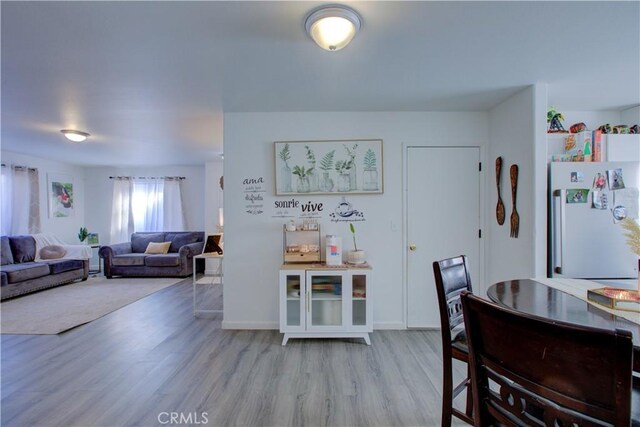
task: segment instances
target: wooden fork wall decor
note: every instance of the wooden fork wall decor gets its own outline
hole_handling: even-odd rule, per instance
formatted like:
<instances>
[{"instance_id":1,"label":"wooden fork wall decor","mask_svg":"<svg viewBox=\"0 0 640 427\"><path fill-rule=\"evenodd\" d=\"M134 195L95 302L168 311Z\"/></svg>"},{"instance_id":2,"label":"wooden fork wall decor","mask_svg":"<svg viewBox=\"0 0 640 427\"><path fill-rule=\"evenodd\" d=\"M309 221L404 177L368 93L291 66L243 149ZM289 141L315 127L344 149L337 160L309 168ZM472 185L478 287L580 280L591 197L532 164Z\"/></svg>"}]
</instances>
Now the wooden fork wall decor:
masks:
<instances>
[{"instance_id":1,"label":"wooden fork wall decor","mask_svg":"<svg viewBox=\"0 0 640 427\"><path fill-rule=\"evenodd\" d=\"M519 230L519 215L516 209L516 197L517 193L518 173L518 166L514 164L510 166L510 176L512 199L512 211L510 219L510 223L511 227L510 232L510 237L514 238L518 238Z\"/></svg>"}]
</instances>

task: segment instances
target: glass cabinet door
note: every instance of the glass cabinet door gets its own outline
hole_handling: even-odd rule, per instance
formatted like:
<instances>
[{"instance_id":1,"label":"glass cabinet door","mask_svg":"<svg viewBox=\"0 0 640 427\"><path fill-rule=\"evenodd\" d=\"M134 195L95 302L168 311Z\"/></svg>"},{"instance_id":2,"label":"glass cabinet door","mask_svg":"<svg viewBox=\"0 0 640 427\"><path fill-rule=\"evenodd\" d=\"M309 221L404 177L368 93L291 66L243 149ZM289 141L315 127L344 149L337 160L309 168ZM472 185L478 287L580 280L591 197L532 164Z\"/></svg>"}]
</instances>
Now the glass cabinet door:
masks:
<instances>
[{"instance_id":1,"label":"glass cabinet door","mask_svg":"<svg viewBox=\"0 0 640 427\"><path fill-rule=\"evenodd\" d=\"M354 273L351 277L352 281L352 326L366 326L367 322L367 298L368 296L367 275Z\"/></svg>"},{"instance_id":2,"label":"glass cabinet door","mask_svg":"<svg viewBox=\"0 0 640 427\"><path fill-rule=\"evenodd\" d=\"M309 293L310 311L308 314L310 321L310 327L314 328L331 329L337 329L342 327L343 323L343 278L342 274L332 274L324 272L319 273L309 272L307 276L307 292Z\"/></svg>"},{"instance_id":3,"label":"glass cabinet door","mask_svg":"<svg viewBox=\"0 0 640 427\"><path fill-rule=\"evenodd\" d=\"M285 310L285 321L287 327L303 327L303 321L302 314L304 311L303 307L304 295L304 284L301 289L301 283L304 279L304 276L300 273L286 273L285 278L286 294L285 299L286 303Z\"/></svg>"}]
</instances>

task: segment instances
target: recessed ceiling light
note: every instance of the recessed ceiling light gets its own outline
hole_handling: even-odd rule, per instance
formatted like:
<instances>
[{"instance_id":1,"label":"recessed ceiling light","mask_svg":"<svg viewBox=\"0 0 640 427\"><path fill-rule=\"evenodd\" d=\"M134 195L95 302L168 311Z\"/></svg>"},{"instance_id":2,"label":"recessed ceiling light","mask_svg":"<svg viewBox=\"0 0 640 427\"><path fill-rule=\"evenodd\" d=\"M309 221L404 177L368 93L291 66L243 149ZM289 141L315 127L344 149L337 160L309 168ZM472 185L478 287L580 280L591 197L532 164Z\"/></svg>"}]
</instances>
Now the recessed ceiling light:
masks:
<instances>
[{"instance_id":1,"label":"recessed ceiling light","mask_svg":"<svg viewBox=\"0 0 640 427\"><path fill-rule=\"evenodd\" d=\"M64 129L60 131L62 132L67 139L73 142L82 142L86 140L90 135L90 134L85 132L74 130Z\"/></svg>"},{"instance_id":2,"label":"recessed ceiling light","mask_svg":"<svg viewBox=\"0 0 640 427\"><path fill-rule=\"evenodd\" d=\"M314 10L307 18L305 22L305 28L310 37L322 48L329 51L336 51L342 49L350 42L361 27L361 21L360 17L354 10L341 5L329 5Z\"/></svg>"}]
</instances>

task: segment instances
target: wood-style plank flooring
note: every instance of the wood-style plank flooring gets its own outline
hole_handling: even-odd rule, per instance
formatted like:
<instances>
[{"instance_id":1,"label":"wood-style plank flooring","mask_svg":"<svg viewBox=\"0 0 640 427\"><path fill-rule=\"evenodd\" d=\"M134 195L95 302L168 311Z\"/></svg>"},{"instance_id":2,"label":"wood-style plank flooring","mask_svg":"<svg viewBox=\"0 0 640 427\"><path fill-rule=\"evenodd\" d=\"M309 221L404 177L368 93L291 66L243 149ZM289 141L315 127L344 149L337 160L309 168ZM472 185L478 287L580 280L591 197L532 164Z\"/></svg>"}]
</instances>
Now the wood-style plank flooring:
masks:
<instances>
[{"instance_id":1,"label":"wood-style plank flooring","mask_svg":"<svg viewBox=\"0 0 640 427\"><path fill-rule=\"evenodd\" d=\"M233 331L221 329L221 313L198 318L192 317L191 280L187 279L88 324L56 336L2 335L1 340L1 420L2 426L151 426L160 425L265 426L440 426L441 355L439 331L376 331L371 335L372 345L367 347L362 340L290 340L286 347L281 346L282 335L276 331ZM219 284L204 303L221 304ZM170 423L171 412L183 416ZM458 366L457 374L461 376L463 366Z\"/></svg>"}]
</instances>

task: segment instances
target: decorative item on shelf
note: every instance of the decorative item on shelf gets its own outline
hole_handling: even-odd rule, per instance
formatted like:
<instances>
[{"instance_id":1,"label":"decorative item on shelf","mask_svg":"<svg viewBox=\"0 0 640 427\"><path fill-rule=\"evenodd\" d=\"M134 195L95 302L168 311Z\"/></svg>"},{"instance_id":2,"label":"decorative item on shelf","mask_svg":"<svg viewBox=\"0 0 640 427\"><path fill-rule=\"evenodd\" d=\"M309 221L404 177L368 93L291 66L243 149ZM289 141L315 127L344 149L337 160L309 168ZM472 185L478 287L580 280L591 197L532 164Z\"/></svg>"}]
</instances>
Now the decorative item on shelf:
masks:
<instances>
[{"instance_id":1,"label":"decorative item on shelf","mask_svg":"<svg viewBox=\"0 0 640 427\"><path fill-rule=\"evenodd\" d=\"M307 223L303 224L297 224L292 220L283 225L283 263L312 263L321 261L320 250L320 233L319 224L316 223L317 229L312 229L306 228Z\"/></svg>"},{"instance_id":2,"label":"decorative item on shelf","mask_svg":"<svg viewBox=\"0 0 640 427\"><path fill-rule=\"evenodd\" d=\"M296 225L294 220L292 218L286 225L286 230L290 232L296 231Z\"/></svg>"},{"instance_id":3,"label":"decorative item on shelf","mask_svg":"<svg viewBox=\"0 0 640 427\"><path fill-rule=\"evenodd\" d=\"M629 133L632 134L640 134L640 128L638 124L635 124L629 128Z\"/></svg>"},{"instance_id":4,"label":"decorative item on shelf","mask_svg":"<svg viewBox=\"0 0 640 427\"><path fill-rule=\"evenodd\" d=\"M354 246L354 250L348 253L348 262L351 264L362 264L366 262L366 255L364 250L360 250L357 248L355 230L353 223L349 223L349 228L352 234Z\"/></svg>"},{"instance_id":5,"label":"decorative item on shelf","mask_svg":"<svg viewBox=\"0 0 640 427\"><path fill-rule=\"evenodd\" d=\"M581 122L580 122L570 126L570 132L572 133L576 133L581 132L587 130L585 123Z\"/></svg>"},{"instance_id":6,"label":"decorative item on shelf","mask_svg":"<svg viewBox=\"0 0 640 427\"><path fill-rule=\"evenodd\" d=\"M608 124L601 125L598 129L599 130L604 134L611 134L612 132L612 130L610 124L606 123Z\"/></svg>"},{"instance_id":7,"label":"decorative item on shelf","mask_svg":"<svg viewBox=\"0 0 640 427\"><path fill-rule=\"evenodd\" d=\"M505 207L503 202L501 198L501 177L502 161L502 157L497 157L495 165L496 177L498 200L496 208L496 215L497 221L499 225L503 225L505 220Z\"/></svg>"},{"instance_id":8,"label":"decorative item on shelf","mask_svg":"<svg viewBox=\"0 0 640 427\"><path fill-rule=\"evenodd\" d=\"M565 120L561 112L556 111L555 107L549 107L547 114L547 121L549 125L548 133L564 133L568 132L562 127L561 120Z\"/></svg>"},{"instance_id":9,"label":"decorative item on shelf","mask_svg":"<svg viewBox=\"0 0 640 427\"><path fill-rule=\"evenodd\" d=\"M99 237L98 233L88 233L86 240L86 243L89 245L94 246L99 245Z\"/></svg>"},{"instance_id":10,"label":"decorative item on shelf","mask_svg":"<svg viewBox=\"0 0 640 427\"><path fill-rule=\"evenodd\" d=\"M332 235L326 235L326 256L325 261L328 266L342 265L342 238L338 236Z\"/></svg>"},{"instance_id":11,"label":"decorative item on shelf","mask_svg":"<svg viewBox=\"0 0 640 427\"><path fill-rule=\"evenodd\" d=\"M84 242L87 238L89 234L87 228L85 227L80 227L78 235L78 238L80 242Z\"/></svg>"},{"instance_id":12,"label":"decorative item on shelf","mask_svg":"<svg viewBox=\"0 0 640 427\"><path fill-rule=\"evenodd\" d=\"M631 132L630 131L629 127L625 125L619 124L620 125L613 126L612 129L612 133L615 134L628 134Z\"/></svg>"}]
</instances>

